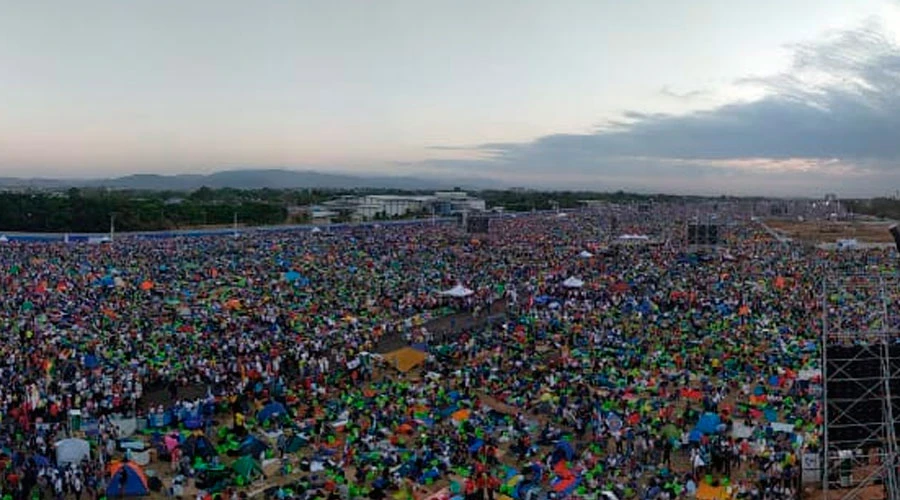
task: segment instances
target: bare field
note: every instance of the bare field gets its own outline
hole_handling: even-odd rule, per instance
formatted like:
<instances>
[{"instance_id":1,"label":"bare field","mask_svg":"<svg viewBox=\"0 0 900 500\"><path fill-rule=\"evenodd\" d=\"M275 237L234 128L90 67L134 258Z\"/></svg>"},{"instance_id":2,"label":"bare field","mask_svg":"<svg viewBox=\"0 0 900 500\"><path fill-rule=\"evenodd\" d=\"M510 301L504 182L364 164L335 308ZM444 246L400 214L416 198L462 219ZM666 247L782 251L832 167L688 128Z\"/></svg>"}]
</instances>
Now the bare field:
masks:
<instances>
[{"instance_id":1,"label":"bare field","mask_svg":"<svg viewBox=\"0 0 900 500\"><path fill-rule=\"evenodd\" d=\"M891 224L886 222L806 221L802 222L793 220L775 219L765 220L767 225L773 229L781 232L785 235L796 240L818 243L833 243L839 239L855 239L862 243L889 243L894 242L888 230Z\"/></svg>"}]
</instances>

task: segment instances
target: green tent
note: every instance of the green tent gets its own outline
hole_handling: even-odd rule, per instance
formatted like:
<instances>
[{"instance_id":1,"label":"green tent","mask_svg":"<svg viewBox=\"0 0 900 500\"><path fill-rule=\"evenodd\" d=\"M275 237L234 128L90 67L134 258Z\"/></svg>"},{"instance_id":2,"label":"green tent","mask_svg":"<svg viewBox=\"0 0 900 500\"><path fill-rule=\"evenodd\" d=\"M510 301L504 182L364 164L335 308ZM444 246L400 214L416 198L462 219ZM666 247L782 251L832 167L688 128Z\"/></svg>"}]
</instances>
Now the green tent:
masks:
<instances>
[{"instance_id":1,"label":"green tent","mask_svg":"<svg viewBox=\"0 0 900 500\"><path fill-rule=\"evenodd\" d=\"M261 466L258 461L249 456L244 456L232 463L232 467L239 476L245 479L247 483L255 480L263 475L263 471Z\"/></svg>"}]
</instances>

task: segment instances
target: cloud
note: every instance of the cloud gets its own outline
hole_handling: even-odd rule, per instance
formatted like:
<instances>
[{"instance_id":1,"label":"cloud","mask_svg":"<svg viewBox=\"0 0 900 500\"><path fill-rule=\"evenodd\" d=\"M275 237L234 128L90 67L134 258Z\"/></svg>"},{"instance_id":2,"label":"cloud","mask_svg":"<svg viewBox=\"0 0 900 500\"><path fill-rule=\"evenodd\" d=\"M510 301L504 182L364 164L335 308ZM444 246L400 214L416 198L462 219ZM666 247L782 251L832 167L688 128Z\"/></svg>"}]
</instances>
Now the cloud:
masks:
<instances>
[{"instance_id":1,"label":"cloud","mask_svg":"<svg viewBox=\"0 0 900 500\"><path fill-rule=\"evenodd\" d=\"M619 181L656 188L694 183L695 191L719 191L732 187L757 194L786 186L801 190L783 194L812 194L812 190L842 188L853 195L881 194L885 182L897 182L900 162L900 49L884 32L875 20L855 30L831 33L816 42L792 46L793 62L785 72L765 77L748 76L737 83L764 89L764 97L751 101L735 102L708 110L675 115L630 111L607 121L591 134L552 134L527 142L485 143L473 149L480 159L456 163L452 160L424 163L429 168L453 168L492 173L498 178L544 178L548 184L562 179L580 180L583 187L590 181L597 187Z\"/></svg>"},{"instance_id":2,"label":"cloud","mask_svg":"<svg viewBox=\"0 0 900 500\"><path fill-rule=\"evenodd\" d=\"M689 101L705 97L711 93L707 90L696 90L680 93L675 91L669 86L665 86L660 90L660 94L668 97L680 100Z\"/></svg>"}]
</instances>

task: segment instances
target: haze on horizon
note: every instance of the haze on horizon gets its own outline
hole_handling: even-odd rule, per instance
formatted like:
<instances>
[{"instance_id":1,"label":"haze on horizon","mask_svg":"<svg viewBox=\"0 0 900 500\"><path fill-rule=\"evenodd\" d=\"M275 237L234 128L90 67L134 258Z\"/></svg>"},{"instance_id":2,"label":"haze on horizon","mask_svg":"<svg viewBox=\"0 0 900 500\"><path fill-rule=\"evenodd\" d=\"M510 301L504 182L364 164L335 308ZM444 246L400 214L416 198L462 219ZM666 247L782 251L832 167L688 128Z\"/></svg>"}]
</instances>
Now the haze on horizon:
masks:
<instances>
[{"instance_id":1,"label":"haze on horizon","mask_svg":"<svg viewBox=\"0 0 900 500\"><path fill-rule=\"evenodd\" d=\"M440 1L402 0L364 1L107 0L0 1L0 176L43 177L95 177L147 173L206 173L222 169L282 167L357 174L492 179L510 186L736 194L877 196L893 192L900 183L900 3L896 0L666 0Z\"/></svg>"}]
</instances>

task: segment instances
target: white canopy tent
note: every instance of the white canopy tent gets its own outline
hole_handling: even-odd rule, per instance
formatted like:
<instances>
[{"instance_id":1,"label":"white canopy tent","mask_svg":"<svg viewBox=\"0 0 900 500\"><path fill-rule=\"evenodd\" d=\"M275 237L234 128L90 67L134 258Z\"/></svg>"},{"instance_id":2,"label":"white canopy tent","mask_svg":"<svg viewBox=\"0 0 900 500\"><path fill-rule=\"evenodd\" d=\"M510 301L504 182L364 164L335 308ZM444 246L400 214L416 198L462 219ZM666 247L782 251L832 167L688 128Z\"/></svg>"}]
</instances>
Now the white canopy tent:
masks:
<instances>
[{"instance_id":1,"label":"white canopy tent","mask_svg":"<svg viewBox=\"0 0 900 500\"><path fill-rule=\"evenodd\" d=\"M580 288L584 286L584 281L580 279L573 277L569 277L563 282L563 286L567 288Z\"/></svg>"},{"instance_id":2,"label":"white canopy tent","mask_svg":"<svg viewBox=\"0 0 900 500\"><path fill-rule=\"evenodd\" d=\"M61 465L68 464L78 464L84 459L90 457L90 446L88 442L82 439L72 438L59 441L55 443L57 463Z\"/></svg>"},{"instance_id":3,"label":"white canopy tent","mask_svg":"<svg viewBox=\"0 0 900 500\"><path fill-rule=\"evenodd\" d=\"M467 297L475 293L474 291L461 285L462 284L458 284L451 289L444 291L440 292L440 295L445 296L457 298L462 298Z\"/></svg>"},{"instance_id":4,"label":"white canopy tent","mask_svg":"<svg viewBox=\"0 0 900 500\"><path fill-rule=\"evenodd\" d=\"M645 235L637 234L624 234L618 237L619 240L628 241L645 241L649 240L649 236Z\"/></svg>"},{"instance_id":5,"label":"white canopy tent","mask_svg":"<svg viewBox=\"0 0 900 500\"><path fill-rule=\"evenodd\" d=\"M584 258L590 258L594 256L594 255L586 250L583 250L580 254L579 252L579 257Z\"/></svg>"}]
</instances>

